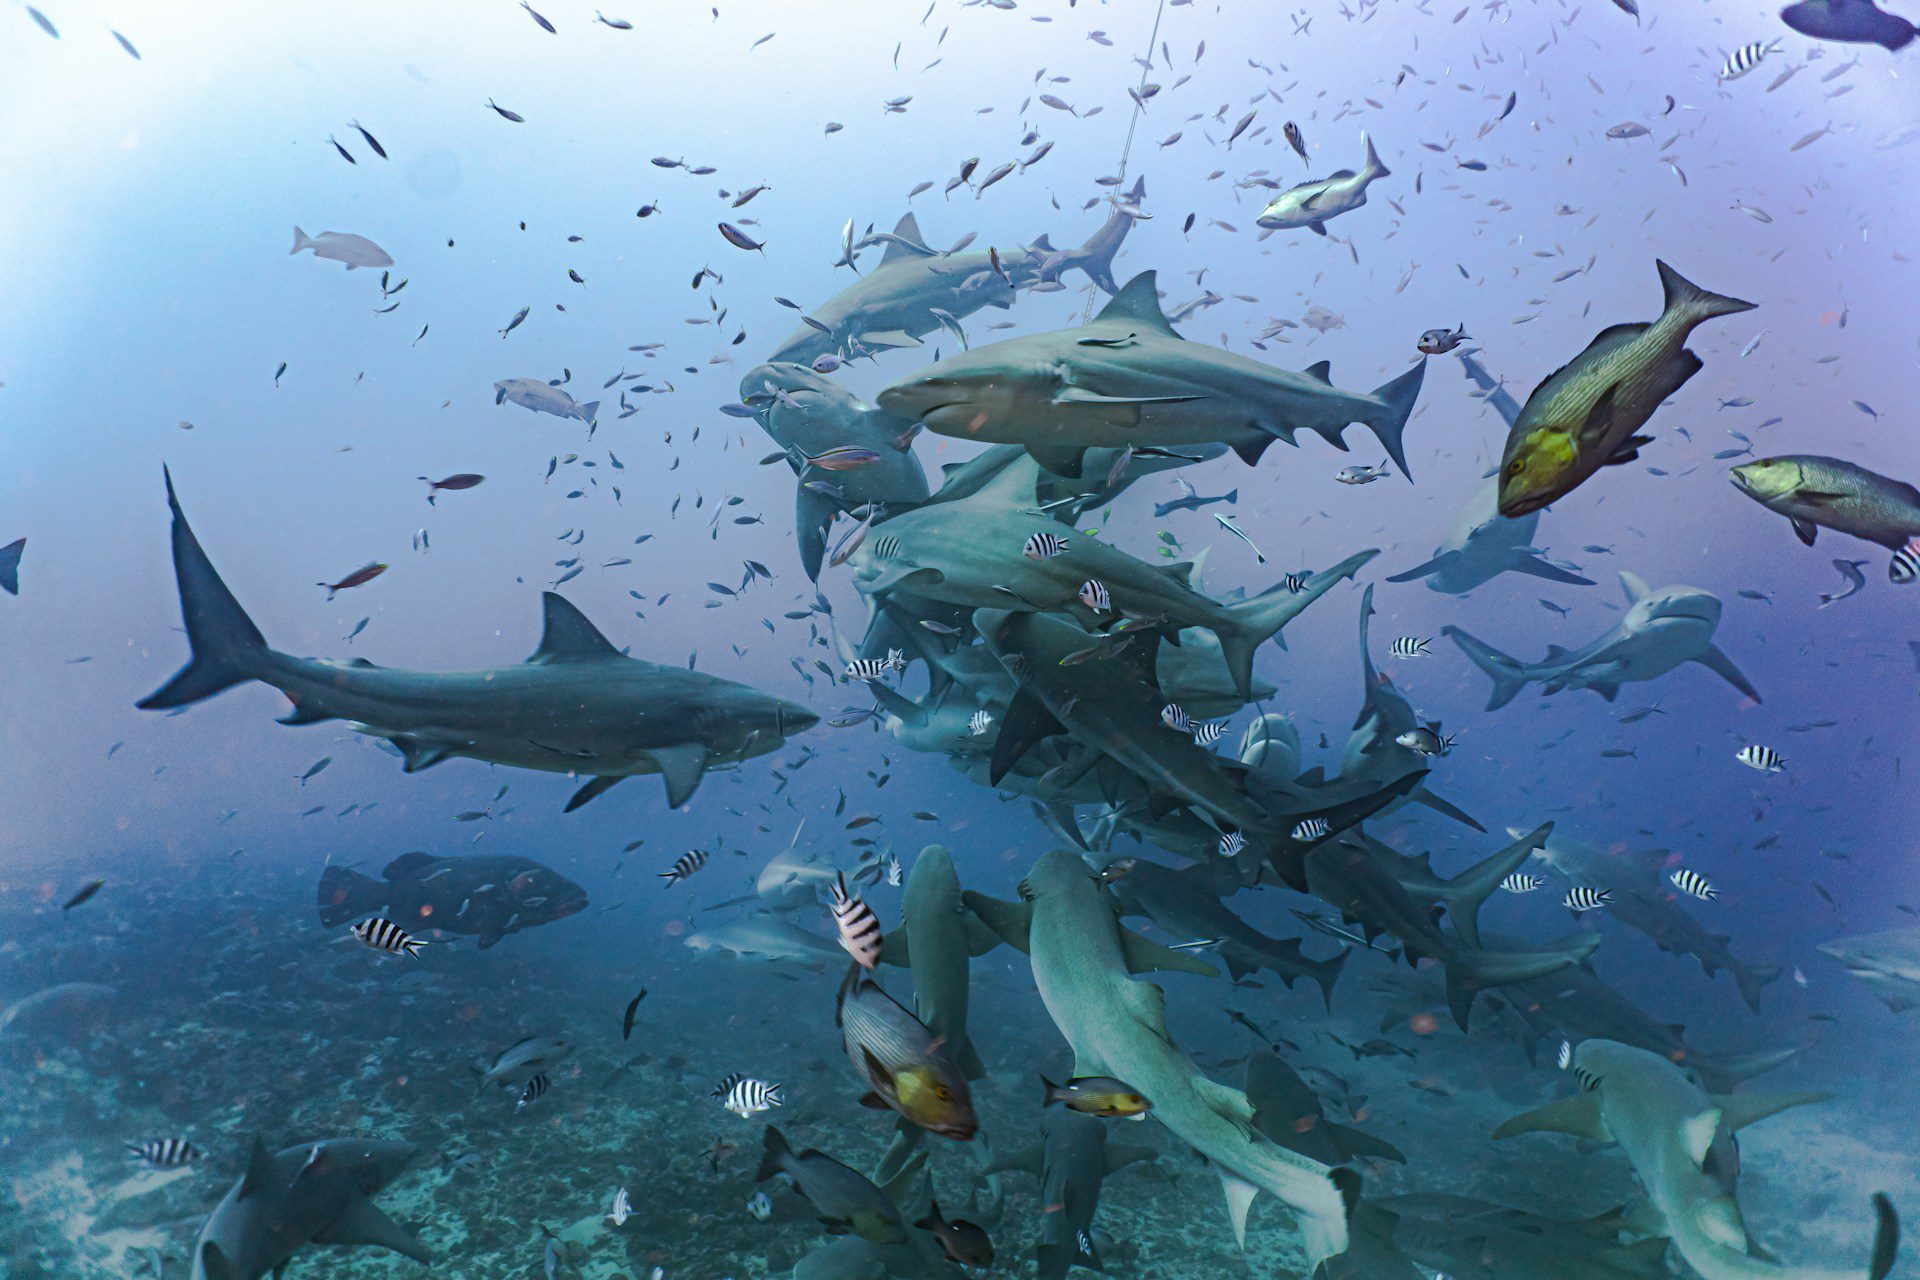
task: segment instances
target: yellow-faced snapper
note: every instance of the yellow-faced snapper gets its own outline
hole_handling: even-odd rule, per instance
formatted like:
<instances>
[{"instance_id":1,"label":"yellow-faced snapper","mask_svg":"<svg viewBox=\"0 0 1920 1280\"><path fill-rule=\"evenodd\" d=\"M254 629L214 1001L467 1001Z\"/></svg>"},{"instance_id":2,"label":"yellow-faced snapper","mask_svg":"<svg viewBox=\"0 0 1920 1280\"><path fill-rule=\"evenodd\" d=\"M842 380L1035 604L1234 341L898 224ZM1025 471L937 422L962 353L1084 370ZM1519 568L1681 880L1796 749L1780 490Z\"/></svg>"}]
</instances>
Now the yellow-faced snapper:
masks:
<instances>
[{"instance_id":1,"label":"yellow-faced snapper","mask_svg":"<svg viewBox=\"0 0 1920 1280\"><path fill-rule=\"evenodd\" d=\"M1125 1082L1106 1076L1075 1077L1059 1085L1042 1076L1044 1107L1059 1104L1080 1113L1103 1118L1141 1118L1153 1107L1151 1102Z\"/></svg>"}]
</instances>

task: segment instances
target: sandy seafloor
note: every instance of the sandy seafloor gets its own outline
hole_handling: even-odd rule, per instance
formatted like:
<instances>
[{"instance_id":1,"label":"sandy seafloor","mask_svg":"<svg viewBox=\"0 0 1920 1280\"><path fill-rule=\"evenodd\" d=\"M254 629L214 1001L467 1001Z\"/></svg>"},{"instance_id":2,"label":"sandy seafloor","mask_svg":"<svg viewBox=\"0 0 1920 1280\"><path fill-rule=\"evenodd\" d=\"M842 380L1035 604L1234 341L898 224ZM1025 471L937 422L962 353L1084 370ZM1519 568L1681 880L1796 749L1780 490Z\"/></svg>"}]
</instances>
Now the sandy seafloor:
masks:
<instances>
[{"instance_id":1,"label":"sandy seafloor","mask_svg":"<svg viewBox=\"0 0 1920 1280\"><path fill-rule=\"evenodd\" d=\"M0 1261L9 1280L184 1275L197 1221L238 1175L251 1132L277 1147L324 1136L405 1137L421 1151L377 1202L431 1247L437 1277L537 1276L543 1270L544 1227L566 1240L568 1259L586 1280L664 1275L709 1280L783 1275L828 1237L791 1193L778 1194L770 1222L746 1213L763 1123L726 1114L707 1094L715 1080L744 1064L785 1084L789 1102L771 1116L793 1140L870 1170L892 1130L889 1116L846 1106L856 1089L831 1021L836 975L691 956L669 931L638 945L611 932L599 949L555 929L510 937L487 954L454 942L411 964L330 942L311 920L310 889L291 874L247 889L230 886L148 884L150 910L115 926L116 974L100 970L108 939L86 940L57 912L8 894L0 959L9 985L107 977L122 993L107 1021L62 1037L10 1044L0 1103ZM1169 983L1170 1031L1215 1077L1236 1083L1253 1040L1218 1011L1239 1008L1300 1049L1289 1060L1334 1071L1365 1101L1359 1126L1406 1151L1407 1166L1366 1165L1369 1195L1418 1190L1477 1196L1573 1219L1635 1199L1632 1172L1617 1152L1546 1134L1495 1146L1487 1135L1501 1119L1573 1088L1545 1051L1532 1067L1482 999L1470 1047L1443 1016L1431 1035L1381 1023L1379 990L1408 974L1376 953L1351 960L1327 1018L1316 990L1255 981L1229 990L1175 975ZM1849 1034L1817 1043L1824 1021L1806 1022L1810 1051L1747 1088L1833 1091L1833 1102L1793 1110L1741 1132L1741 1199L1756 1240L1793 1262L1859 1266L1870 1234L1868 1195L1882 1189L1907 1208L1919 1203L1910 1029L1861 993L1841 989ZM1293 1234L1270 1199L1256 1203L1245 1256L1235 1249L1214 1174L1150 1120L1115 1136L1164 1153L1107 1181L1099 1218L1111 1276L1164 1279L1300 1275ZM975 963L975 1035L992 1074L976 1088L991 1126L982 1142L932 1142L936 1194L951 1213L968 1203L987 1155L1028 1145L1039 1121L1037 1073L1068 1065L1019 957L1003 948ZM512 1092L476 1093L470 1062L529 1033L561 1033L580 1045L542 1101L517 1112ZM1012 1174L995 1238L1003 1270L1028 1271L1040 1208L1033 1180ZM1777 1042L1793 992L1783 982L1768 995L1772 1040L1745 1010L1688 1032L1697 1045L1734 1052ZM292 1274L399 1278L422 1273L417 1263L372 1249L305 1249ZM210 1154L189 1172L143 1171L121 1143L153 1136L188 1136ZM620 1013L639 983L650 986L630 1042L620 1042ZM1706 1004L1690 962L1663 958L1688 1000ZM1379 1037L1414 1052L1357 1058L1331 1035L1356 1045ZM618 1230L604 1216L616 1187L627 1186L635 1212ZM1257 919L1284 906L1272 892L1235 900ZM715 1171L707 1152L717 1137L739 1146ZM1712 1003L1739 1009L1724 976ZM597 972L559 969L597 954ZM210 900L229 924L206 928ZM1662 991L1634 990L1657 1013ZM904 974L882 970L904 995Z\"/></svg>"}]
</instances>

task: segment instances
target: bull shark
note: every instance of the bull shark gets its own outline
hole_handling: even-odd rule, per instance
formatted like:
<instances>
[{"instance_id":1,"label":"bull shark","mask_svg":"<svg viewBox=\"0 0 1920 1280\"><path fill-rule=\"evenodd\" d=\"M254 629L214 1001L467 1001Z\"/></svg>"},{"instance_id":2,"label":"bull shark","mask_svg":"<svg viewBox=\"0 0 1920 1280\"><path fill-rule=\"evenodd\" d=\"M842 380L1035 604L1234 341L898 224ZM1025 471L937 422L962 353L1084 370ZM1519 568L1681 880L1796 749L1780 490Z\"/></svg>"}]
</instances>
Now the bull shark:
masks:
<instances>
[{"instance_id":1,"label":"bull shark","mask_svg":"<svg viewBox=\"0 0 1920 1280\"><path fill-rule=\"evenodd\" d=\"M1033 1175L1040 1183L1041 1203L1049 1207L1036 1253L1039 1280L1062 1280L1075 1265L1104 1270L1094 1239L1094 1224L1104 1179L1132 1165L1154 1160L1156 1153L1147 1148L1108 1141L1110 1122L1062 1107L1046 1109L1041 1118L1041 1144L996 1159L987 1166L986 1173L1021 1172Z\"/></svg>"},{"instance_id":2,"label":"bull shark","mask_svg":"<svg viewBox=\"0 0 1920 1280\"><path fill-rule=\"evenodd\" d=\"M739 392L761 426L787 453L787 461L797 476L795 526L803 566L810 579L817 580L825 555L827 530L836 516L866 507L907 509L926 500L930 493L925 472L910 447L913 424L864 403L841 385L803 365L770 363L756 367L743 377ZM867 448L877 455L873 464L829 473L807 465L805 459L844 446Z\"/></svg>"},{"instance_id":3,"label":"bull shark","mask_svg":"<svg viewBox=\"0 0 1920 1280\"><path fill-rule=\"evenodd\" d=\"M669 807L678 808L692 796L704 771L775 751L787 736L813 726L819 717L804 708L729 680L623 656L572 604L554 593L544 593L544 632L537 651L523 664L458 674L380 668L359 658L348 662L300 658L273 650L223 582L188 524L168 475L166 485L172 517L172 554L192 658L169 682L137 704L142 710L189 706L240 683L257 680L282 691L293 708L278 723L301 726L339 718L359 732L386 739L401 753L407 773L456 757L588 778L565 807L575 809L630 776L657 773L664 777Z\"/></svg>"},{"instance_id":4,"label":"bull shark","mask_svg":"<svg viewBox=\"0 0 1920 1280\"><path fill-rule=\"evenodd\" d=\"M806 315L809 321L778 346L769 360L807 364L824 354L852 355L920 345L920 339L986 307L1009 308L1020 290L1059 283L1069 270L1078 270L1108 294L1116 291L1111 265L1134 221L1142 216L1137 205L1145 189L1138 182L1126 201L1115 201L1104 224L1078 249L1056 249L1044 235L1027 248L1003 252L943 253L926 245L913 214L904 215L888 237L880 265Z\"/></svg>"},{"instance_id":5,"label":"bull shark","mask_svg":"<svg viewBox=\"0 0 1920 1280\"><path fill-rule=\"evenodd\" d=\"M1333 217L1357 209L1366 203L1368 186L1376 179L1390 175L1390 171L1381 161L1369 137L1362 135L1367 154L1360 172L1342 169L1325 178L1302 183L1276 196L1256 219L1257 226L1270 230L1307 228L1322 236L1328 235L1324 223Z\"/></svg>"},{"instance_id":6,"label":"bull shark","mask_svg":"<svg viewBox=\"0 0 1920 1280\"><path fill-rule=\"evenodd\" d=\"M424 1264L431 1258L425 1246L373 1204L371 1197L398 1176L417 1148L404 1141L333 1139L296 1145L271 1155L256 1135L244 1176L228 1191L204 1224L193 1247L191 1280L250 1280L283 1270L295 1252L306 1245L370 1245L395 1251Z\"/></svg>"},{"instance_id":7,"label":"bull shark","mask_svg":"<svg viewBox=\"0 0 1920 1280\"><path fill-rule=\"evenodd\" d=\"M1109 898L1077 853L1054 851L1042 855L1022 881L1020 902L1005 902L967 890L962 899L1003 940L1028 954L1039 998L1074 1052L1074 1076L1108 1075L1127 1082L1153 1103L1152 1117L1211 1164L1221 1179L1236 1240L1244 1247L1247 1211L1261 1190L1281 1199L1296 1219L1309 1270L1348 1246L1347 1219L1358 1199L1360 1178L1350 1169L1332 1169L1286 1149L1254 1128L1254 1110L1244 1093L1212 1081L1168 1038L1164 992L1152 983L1134 981L1129 974L1168 970L1213 975L1212 965L1147 940L1119 925Z\"/></svg>"},{"instance_id":8,"label":"bull shark","mask_svg":"<svg viewBox=\"0 0 1920 1280\"><path fill-rule=\"evenodd\" d=\"M1453 525L1430 559L1385 580L1396 583L1425 579L1430 590L1458 596L1470 592L1503 573L1513 572L1567 585L1593 585L1592 580L1550 562L1533 545L1541 513L1537 510L1513 519L1498 514L1498 474L1486 478L1458 514ZM1511 429L1521 407L1468 353L1458 356L1469 378L1484 390L1486 398Z\"/></svg>"},{"instance_id":9,"label":"bull shark","mask_svg":"<svg viewBox=\"0 0 1920 1280\"><path fill-rule=\"evenodd\" d=\"M1278 939L1268 936L1235 913L1216 893L1211 876L1201 866L1177 870L1141 859L1111 886L1124 916L1146 916L1168 933L1190 939L1220 939L1214 951L1235 981L1262 968L1277 976L1289 989L1302 977L1319 984L1329 1011L1333 987L1351 951L1345 950L1327 960L1313 960L1304 955L1299 939Z\"/></svg>"},{"instance_id":10,"label":"bull shark","mask_svg":"<svg viewBox=\"0 0 1920 1280\"><path fill-rule=\"evenodd\" d=\"M1761 696L1727 655L1711 642L1723 609L1719 598L1701 589L1677 584L1654 590L1636 575L1622 570L1619 576L1629 609L1616 626L1577 652L1552 644L1541 662L1525 664L1495 649L1454 625L1442 629L1493 681L1488 711L1507 705L1530 683L1544 683L1547 695L1567 689L1590 689L1612 702L1623 683L1653 680L1690 661L1706 667L1757 703Z\"/></svg>"},{"instance_id":11,"label":"bull shark","mask_svg":"<svg viewBox=\"0 0 1920 1280\"><path fill-rule=\"evenodd\" d=\"M1710 978L1723 968L1733 974L1743 1000L1757 1014L1763 989L1782 975L1779 967L1749 964L1736 959L1729 951L1730 937L1710 934L1684 907L1681 896L1664 875L1669 856L1667 850L1616 851L1565 838L1550 839L1537 851L1536 858L1566 883L1610 890L1612 895L1605 915L1646 936L1665 952L1694 956Z\"/></svg>"},{"instance_id":12,"label":"bull shark","mask_svg":"<svg viewBox=\"0 0 1920 1280\"><path fill-rule=\"evenodd\" d=\"M1822 953L1839 961L1893 1011L1903 1012L1920 1006L1920 926L1835 939L1818 946Z\"/></svg>"},{"instance_id":13,"label":"bull shark","mask_svg":"<svg viewBox=\"0 0 1920 1280\"><path fill-rule=\"evenodd\" d=\"M1328 1264L1328 1280L1424 1280L1427 1273L1414 1265L1416 1261L1456 1280L1667 1280L1672 1274L1666 1263L1667 1241L1659 1236L1623 1244L1620 1237L1627 1224L1624 1208L1581 1221L1565 1221L1462 1196L1438 1193L1417 1193L1386 1198L1363 1205L1354 1217L1354 1250Z\"/></svg>"},{"instance_id":14,"label":"bull shark","mask_svg":"<svg viewBox=\"0 0 1920 1280\"><path fill-rule=\"evenodd\" d=\"M1155 272L1136 275L1093 320L1078 328L1005 340L947 358L880 391L881 408L923 423L931 431L966 441L1022 444L1046 469L1067 477L1083 475L1085 450L1098 447L1154 448L1174 452L1198 444L1226 444L1251 466L1276 439L1293 444L1298 431L1313 431L1343 451L1346 426L1358 422L1371 429L1403 473L1408 473L1402 436L1423 379L1424 362L1367 394L1334 388L1324 361L1296 374L1230 352L1182 339L1167 321L1158 299Z\"/></svg>"},{"instance_id":15,"label":"bull shark","mask_svg":"<svg viewBox=\"0 0 1920 1280\"><path fill-rule=\"evenodd\" d=\"M772 914L747 914L687 935L683 944L699 953L728 954L742 961L775 963L794 962L819 970L840 964L846 954L835 941L809 931Z\"/></svg>"},{"instance_id":16,"label":"bull shark","mask_svg":"<svg viewBox=\"0 0 1920 1280\"><path fill-rule=\"evenodd\" d=\"M1536 1131L1564 1132L1597 1142L1618 1142L1633 1167L1677 1252L1703 1280L1882 1280L1891 1268L1898 1250L1899 1220L1884 1194L1872 1197L1878 1222L1868 1267L1851 1269L1794 1266L1754 1254L1736 1197L1737 1153L1734 1136L1739 1129L1792 1107L1824 1100L1827 1094L1709 1096L1675 1065L1651 1052L1606 1040L1588 1040L1574 1050L1571 1067L1583 1086L1579 1094L1508 1120L1493 1133L1496 1140Z\"/></svg>"},{"instance_id":17,"label":"bull shark","mask_svg":"<svg viewBox=\"0 0 1920 1280\"><path fill-rule=\"evenodd\" d=\"M1252 599L1225 605L1200 594L1190 585L1191 563L1153 566L1097 539L1063 531L1059 522L1031 507L1033 468L1014 465L967 501L932 503L878 525L849 560L857 587L873 600L903 593L975 609L1025 608L1052 611L1100 625L1114 620L1112 612L1094 610L1080 599L1089 579L1104 585L1114 610L1146 618L1165 618L1175 628L1200 627L1213 633L1240 697L1251 697L1254 650L1339 580L1350 577L1377 552L1365 551L1311 577L1298 594L1279 587ZM1041 537L1062 544L1058 553L1039 559L1024 553Z\"/></svg>"}]
</instances>

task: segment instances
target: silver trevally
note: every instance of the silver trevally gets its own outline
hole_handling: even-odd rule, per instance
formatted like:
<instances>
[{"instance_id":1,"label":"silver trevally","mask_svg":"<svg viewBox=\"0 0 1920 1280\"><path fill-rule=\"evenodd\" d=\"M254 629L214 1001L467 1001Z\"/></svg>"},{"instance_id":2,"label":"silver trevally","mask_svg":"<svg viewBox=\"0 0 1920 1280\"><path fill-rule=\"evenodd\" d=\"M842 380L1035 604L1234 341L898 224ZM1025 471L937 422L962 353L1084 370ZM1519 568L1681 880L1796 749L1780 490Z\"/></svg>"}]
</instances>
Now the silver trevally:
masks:
<instances>
[{"instance_id":1,"label":"silver trevally","mask_svg":"<svg viewBox=\"0 0 1920 1280\"><path fill-rule=\"evenodd\" d=\"M1431 559L1413 568L1386 578L1395 583L1425 578L1429 590L1461 596L1505 572L1514 572L1568 585L1593 585L1591 580L1551 563L1532 545L1541 513L1537 510L1511 519L1498 512L1498 475L1485 479L1456 517L1455 522ZM1469 378L1483 389L1485 397L1511 429L1521 407L1468 353L1458 356Z\"/></svg>"},{"instance_id":2,"label":"silver trevally","mask_svg":"<svg viewBox=\"0 0 1920 1280\"><path fill-rule=\"evenodd\" d=\"M509 401L532 411L594 423L600 401L579 402L563 389L538 379L528 378L510 378L494 383L496 405Z\"/></svg>"},{"instance_id":3,"label":"silver trevally","mask_svg":"<svg viewBox=\"0 0 1920 1280\"><path fill-rule=\"evenodd\" d=\"M393 259L373 241L360 235L329 231L310 237L297 225L294 229L295 240L289 255L310 249L316 257L344 263L349 271L357 267L374 269L392 267Z\"/></svg>"},{"instance_id":4,"label":"silver trevally","mask_svg":"<svg viewBox=\"0 0 1920 1280\"><path fill-rule=\"evenodd\" d=\"M1678 584L1652 591L1638 576L1624 571L1619 575L1629 608L1625 616L1612 630L1576 652L1552 644L1540 663L1524 664L1451 625L1442 629L1494 682L1487 709L1496 709L1512 701L1528 683L1543 683L1548 694L1571 688L1588 688L1612 702L1622 683L1652 680L1690 661L1702 664L1758 703L1760 695L1732 661L1711 641L1722 613L1721 601L1708 591Z\"/></svg>"},{"instance_id":5,"label":"silver trevally","mask_svg":"<svg viewBox=\"0 0 1920 1280\"><path fill-rule=\"evenodd\" d=\"M574 809L630 776L662 774L671 808L690 799L705 771L776 751L787 736L818 723L814 712L744 685L679 666L659 665L623 655L570 603L551 592L543 594L544 630L538 650L523 664L465 672L427 672L382 668L362 659L346 662L301 658L275 651L224 584L188 524L168 478L173 558L191 656L188 666L138 704L143 709L169 709L197 703L237 684L258 680L283 692L292 708L281 724L307 725L333 719L394 744L411 773L456 756L586 779L567 806Z\"/></svg>"},{"instance_id":6,"label":"silver trevally","mask_svg":"<svg viewBox=\"0 0 1920 1280\"><path fill-rule=\"evenodd\" d=\"M1324 360L1301 372L1284 371L1228 351L1183 339L1173 330L1158 301L1155 272L1134 276L1092 321L1077 328L1005 340L942 360L878 393L881 408L921 422L931 431L968 441L1022 444L1046 469L1067 477L1082 474L1088 448L1148 448L1177 453L1185 446L1225 443L1250 465L1277 439L1292 444L1298 431L1313 431L1344 451L1343 430L1356 421L1372 430L1403 473L1407 471L1402 436L1423 379L1423 362L1368 394L1334 388Z\"/></svg>"},{"instance_id":7,"label":"silver trevally","mask_svg":"<svg viewBox=\"0 0 1920 1280\"><path fill-rule=\"evenodd\" d=\"M1256 219L1257 226L1268 229L1309 229L1323 236L1327 234L1324 224L1328 219L1358 208L1366 203L1368 186L1373 180L1391 174L1380 159L1370 139L1363 135L1366 152L1365 162L1359 173L1344 168L1323 179L1311 180L1293 187L1274 198Z\"/></svg>"}]
</instances>

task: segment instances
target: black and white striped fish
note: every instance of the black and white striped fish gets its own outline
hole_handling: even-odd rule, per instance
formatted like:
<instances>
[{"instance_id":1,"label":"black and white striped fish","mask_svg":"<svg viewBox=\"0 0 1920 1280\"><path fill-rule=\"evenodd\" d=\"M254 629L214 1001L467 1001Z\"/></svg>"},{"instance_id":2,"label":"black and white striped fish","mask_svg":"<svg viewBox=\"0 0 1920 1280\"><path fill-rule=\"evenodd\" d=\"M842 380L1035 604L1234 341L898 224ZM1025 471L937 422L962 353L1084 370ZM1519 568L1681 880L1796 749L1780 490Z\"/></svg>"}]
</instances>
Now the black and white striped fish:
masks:
<instances>
[{"instance_id":1,"label":"black and white striped fish","mask_svg":"<svg viewBox=\"0 0 1920 1280\"><path fill-rule=\"evenodd\" d=\"M1404 636L1393 640L1389 646L1390 655L1397 658L1411 658L1430 654L1430 639Z\"/></svg>"},{"instance_id":2,"label":"black and white striped fish","mask_svg":"<svg viewBox=\"0 0 1920 1280\"><path fill-rule=\"evenodd\" d=\"M1760 744L1751 744L1741 749L1735 756L1739 762L1759 771L1770 773L1783 772L1786 760L1771 748Z\"/></svg>"},{"instance_id":3,"label":"black and white striped fish","mask_svg":"<svg viewBox=\"0 0 1920 1280\"><path fill-rule=\"evenodd\" d=\"M516 1103L516 1110L522 1108L546 1094L551 1086L551 1080L544 1074L537 1074L527 1081Z\"/></svg>"},{"instance_id":4,"label":"black and white striped fish","mask_svg":"<svg viewBox=\"0 0 1920 1280\"><path fill-rule=\"evenodd\" d=\"M1719 70L1718 79L1723 83L1743 77L1759 66L1766 56L1779 46L1778 40L1770 42L1752 42L1733 51Z\"/></svg>"},{"instance_id":5,"label":"black and white striped fish","mask_svg":"<svg viewBox=\"0 0 1920 1280\"><path fill-rule=\"evenodd\" d=\"M846 679L851 680L871 681L881 679L889 672L904 666L904 660L897 662L894 655L898 651L892 651L887 658L865 658L855 659L847 663L844 672Z\"/></svg>"},{"instance_id":6,"label":"black and white striped fish","mask_svg":"<svg viewBox=\"0 0 1920 1280\"><path fill-rule=\"evenodd\" d=\"M1515 872L1503 879L1499 884L1499 888L1509 893L1522 894L1536 891L1544 885L1545 881L1541 877Z\"/></svg>"},{"instance_id":7,"label":"black and white striped fish","mask_svg":"<svg viewBox=\"0 0 1920 1280\"><path fill-rule=\"evenodd\" d=\"M1572 1045L1570 1041L1564 1039L1560 1044L1557 1056L1557 1063L1560 1070L1567 1070L1571 1066L1572 1058Z\"/></svg>"},{"instance_id":8,"label":"black and white striped fish","mask_svg":"<svg viewBox=\"0 0 1920 1280\"><path fill-rule=\"evenodd\" d=\"M1224 734L1226 726L1224 722L1203 722L1194 725L1191 732L1193 741L1197 746L1208 747L1219 741Z\"/></svg>"},{"instance_id":9,"label":"black and white striped fish","mask_svg":"<svg viewBox=\"0 0 1920 1280\"><path fill-rule=\"evenodd\" d=\"M844 874L839 874L833 887L831 907L837 926L839 943L861 968L872 970L878 963L883 944L882 930L876 914L861 898L848 890Z\"/></svg>"},{"instance_id":10,"label":"black and white striped fish","mask_svg":"<svg viewBox=\"0 0 1920 1280\"><path fill-rule=\"evenodd\" d=\"M1574 886L1567 892L1562 904L1568 909L1577 913L1603 908L1611 904L1612 890L1590 888L1586 886Z\"/></svg>"},{"instance_id":11,"label":"black and white striped fish","mask_svg":"<svg viewBox=\"0 0 1920 1280\"><path fill-rule=\"evenodd\" d=\"M1040 532L1032 535L1025 541L1022 554L1027 558L1039 561L1049 560L1064 553L1069 547L1069 539L1048 532Z\"/></svg>"},{"instance_id":12,"label":"black and white striped fish","mask_svg":"<svg viewBox=\"0 0 1920 1280\"><path fill-rule=\"evenodd\" d=\"M1081 584L1078 595L1082 603L1091 610L1103 613L1112 611L1111 597L1107 587L1097 579L1089 579Z\"/></svg>"},{"instance_id":13,"label":"black and white striped fish","mask_svg":"<svg viewBox=\"0 0 1920 1280\"><path fill-rule=\"evenodd\" d=\"M710 852L703 849L693 849L677 858L669 869L657 874L670 885L688 879L705 865L710 856Z\"/></svg>"},{"instance_id":14,"label":"black and white striped fish","mask_svg":"<svg viewBox=\"0 0 1920 1280\"><path fill-rule=\"evenodd\" d=\"M744 1119L783 1105L780 1084L761 1081L736 1072L727 1075L712 1092L710 1096L721 1100L724 1108Z\"/></svg>"},{"instance_id":15,"label":"black and white striped fish","mask_svg":"<svg viewBox=\"0 0 1920 1280\"><path fill-rule=\"evenodd\" d=\"M1307 589L1309 575L1290 573L1284 576L1283 585L1290 594L1301 594Z\"/></svg>"},{"instance_id":16,"label":"black and white striped fish","mask_svg":"<svg viewBox=\"0 0 1920 1280\"><path fill-rule=\"evenodd\" d=\"M1294 840L1302 842L1317 840L1324 837L1329 830L1327 821L1322 818L1310 818L1302 821L1294 827L1291 834Z\"/></svg>"},{"instance_id":17,"label":"black and white striped fish","mask_svg":"<svg viewBox=\"0 0 1920 1280\"><path fill-rule=\"evenodd\" d=\"M1895 552L1889 564L1889 580L1896 585L1908 585L1920 578L1920 537L1911 540Z\"/></svg>"},{"instance_id":18,"label":"black and white striped fish","mask_svg":"<svg viewBox=\"0 0 1920 1280\"><path fill-rule=\"evenodd\" d=\"M1681 867L1670 874L1669 881L1682 892L1705 901L1718 901L1718 892L1704 876L1697 872Z\"/></svg>"},{"instance_id":19,"label":"black and white striped fish","mask_svg":"<svg viewBox=\"0 0 1920 1280\"><path fill-rule=\"evenodd\" d=\"M890 887L901 887L904 879L903 869L897 856L889 851L884 857L882 861L883 878Z\"/></svg>"},{"instance_id":20,"label":"black and white striped fish","mask_svg":"<svg viewBox=\"0 0 1920 1280\"><path fill-rule=\"evenodd\" d=\"M1178 704L1169 702L1162 709L1160 715L1163 724L1177 732L1191 732L1194 723L1189 715Z\"/></svg>"},{"instance_id":21,"label":"black and white striped fish","mask_svg":"<svg viewBox=\"0 0 1920 1280\"><path fill-rule=\"evenodd\" d=\"M614 1198L608 1217L615 1227L622 1227L631 1215L631 1204L628 1190L623 1186L618 1189Z\"/></svg>"},{"instance_id":22,"label":"black and white striped fish","mask_svg":"<svg viewBox=\"0 0 1920 1280\"><path fill-rule=\"evenodd\" d=\"M410 957L417 957L426 944L424 940L416 939L393 922L381 917L372 917L349 929L352 936L371 948L394 954L405 954Z\"/></svg>"},{"instance_id":23,"label":"black and white striped fish","mask_svg":"<svg viewBox=\"0 0 1920 1280\"><path fill-rule=\"evenodd\" d=\"M1221 857L1230 859L1236 856L1244 850L1246 843L1244 836L1239 833L1235 832L1224 835L1219 842L1218 850Z\"/></svg>"},{"instance_id":24,"label":"black and white striped fish","mask_svg":"<svg viewBox=\"0 0 1920 1280\"><path fill-rule=\"evenodd\" d=\"M178 1138L159 1138L140 1143L127 1143L126 1147L131 1154L147 1164L157 1168L178 1168L201 1158L205 1154L189 1141Z\"/></svg>"}]
</instances>

